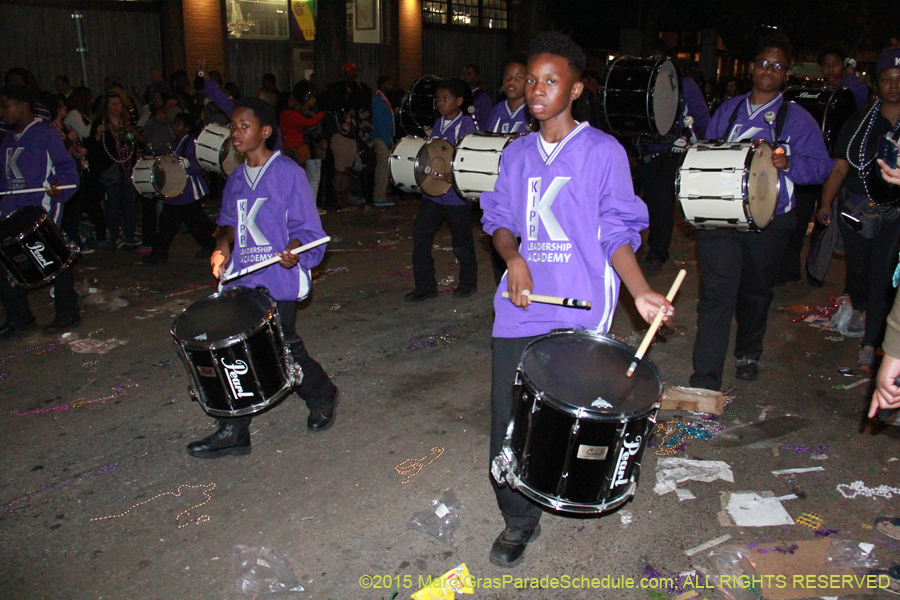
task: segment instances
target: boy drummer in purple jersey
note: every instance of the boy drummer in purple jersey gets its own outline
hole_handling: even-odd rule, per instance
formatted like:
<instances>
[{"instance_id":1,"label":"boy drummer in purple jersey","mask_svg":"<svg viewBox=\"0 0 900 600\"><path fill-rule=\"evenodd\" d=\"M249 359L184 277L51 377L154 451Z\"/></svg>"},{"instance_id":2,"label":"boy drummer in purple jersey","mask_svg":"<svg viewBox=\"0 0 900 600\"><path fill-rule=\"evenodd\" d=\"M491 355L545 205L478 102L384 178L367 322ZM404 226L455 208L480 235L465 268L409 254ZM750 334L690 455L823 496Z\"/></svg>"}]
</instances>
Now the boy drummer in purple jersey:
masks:
<instances>
[{"instance_id":1,"label":"boy drummer in purple jersey","mask_svg":"<svg viewBox=\"0 0 900 600\"><path fill-rule=\"evenodd\" d=\"M647 226L647 208L634 193L625 151L614 138L572 118L572 103L582 92L581 74L587 59L579 47L566 36L552 32L539 35L532 43L525 90L528 108L541 125L540 132L517 139L504 150L495 191L481 194L484 230L492 235L493 244L509 268L494 298L495 315L492 344L492 411L490 460L499 455L513 406L512 390L518 361L527 343L554 329L580 327L607 332L617 303L620 279L626 284L642 317L650 323L661 309L667 322L675 310L665 297L650 288L639 268L633 251L640 245L639 231ZM494 487L506 526L491 547L491 563L508 568L520 564L527 544L538 536L541 509L513 489ZM590 300L594 306L589 312L529 302L530 293ZM501 297L508 290L509 300ZM517 247L516 236L523 238Z\"/></svg>"},{"instance_id":2,"label":"boy drummer in purple jersey","mask_svg":"<svg viewBox=\"0 0 900 600\"><path fill-rule=\"evenodd\" d=\"M519 133L527 133L528 120L529 116L525 101L525 82L527 74L527 55L522 52L508 55L504 61L503 88L507 99L496 104L490 114L485 131L498 134Z\"/></svg>"},{"instance_id":3,"label":"boy drummer in purple jersey","mask_svg":"<svg viewBox=\"0 0 900 600\"><path fill-rule=\"evenodd\" d=\"M318 362L311 358L295 329L295 301L307 298L311 285L310 270L320 262L325 252L324 244L297 256L289 251L325 236L305 172L295 162L268 147L276 122L274 107L259 98L237 100L231 114L232 142L236 151L245 154L246 160L234 170L227 180L218 224L223 230L211 259L214 276L219 277L223 269L230 274L277 255L282 261L226 283L223 288L264 286L276 302L283 336L295 361L303 370L303 382L293 390L305 400L310 411L306 428L311 431L323 431L333 424L339 392ZM208 437L188 445L188 453L198 458L216 458L226 455L245 455L251 452L249 426L253 415L238 417L219 418L219 430Z\"/></svg>"}]
</instances>

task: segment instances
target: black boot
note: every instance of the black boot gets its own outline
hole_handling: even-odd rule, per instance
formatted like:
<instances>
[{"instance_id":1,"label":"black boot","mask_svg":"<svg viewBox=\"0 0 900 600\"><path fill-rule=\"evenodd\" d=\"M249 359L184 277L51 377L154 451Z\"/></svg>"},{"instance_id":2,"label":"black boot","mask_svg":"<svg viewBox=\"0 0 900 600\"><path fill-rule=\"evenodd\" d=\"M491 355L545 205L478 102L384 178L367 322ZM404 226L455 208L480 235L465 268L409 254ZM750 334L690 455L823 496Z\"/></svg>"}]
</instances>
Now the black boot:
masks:
<instances>
[{"instance_id":1,"label":"black boot","mask_svg":"<svg viewBox=\"0 0 900 600\"><path fill-rule=\"evenodd\" d=\"M528 530L505 528L493 543L489 557L492 564L505 568L514 568L522 561L527 545L538 538L541 530L539 523L534 529Z\"/></svg>"},{"instance_id":2,"label":"black boot","mask_svg":"<svg viewBox=\"0 0 900 600\"><path fill-rule=\"evenodd\" d=\"M250 434L248 429L240 428L232 424L220 421L219 429L213 434L201 440L190 443L187 447L187 452L192 456L200 458L216 458L227 455L243 456L251 454Z\"/></svg>"},{"instance_id":3,"label":"black boot","mask_svg":"<svg viewBox=\"0 0 900 600\"><path fill-rule=\"evenodd\" d=\"M314 432L323 431L327 429L333 425L335 417L335 412L336 406L340 398L340 390L336 389L334 398L321 407L311 409L307 424L307 429Z\"/></svg>"}]
</instances>

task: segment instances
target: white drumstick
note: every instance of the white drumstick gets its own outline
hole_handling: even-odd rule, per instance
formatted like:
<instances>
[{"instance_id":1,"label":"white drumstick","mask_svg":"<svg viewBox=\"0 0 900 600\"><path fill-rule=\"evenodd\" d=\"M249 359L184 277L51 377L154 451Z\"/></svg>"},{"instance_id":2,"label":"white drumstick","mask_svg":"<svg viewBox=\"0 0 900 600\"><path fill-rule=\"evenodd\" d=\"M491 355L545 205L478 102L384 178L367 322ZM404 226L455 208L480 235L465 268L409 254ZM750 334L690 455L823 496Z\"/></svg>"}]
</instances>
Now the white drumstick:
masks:
<instances>
[{"instance_id":1,"label":"white drumstick","mask_svg":"<svg viewBox=\"0 0 900 600\"><path fill-rule=\"evenodd\" d=\"M3 192L0 192L0 195L9 195L50 191L50 188L36 188L15 190ZM57 187L56 189L59 190L76 189L78 185L72 184Z\"/></svg>"},{"instance_id":2,"label":"white drumstick","mask_svg":"<svg viewBox=\"0 0 900 600\"><path fill-rule=\"evenodd\" d=\"M280 262L281 256L275 256L250 267L245 268L238 272L227 277L223 275L220 279L221 283L225 283L270 265ZM295 255L331 241L330 235L322 238L299 247L289 251Z\"/></svg>"},{"instance_id":3,"label":"white drumstick","mask_svg":"<svg viewBox=\"0 0 900 600\"><path fill-rule=\"evenodd\" d=\"M772 111L765 112L764 119L769 125L770 132L773 146L777 146L777 142L776 135L773 124L776 119L776 113Z\"/></svg>"},{"instance_id":4,"label":"white drumstick","mask_svg":"<svg viewBox=\"0 0 900 600\"><path fill-rule=\"evenodd\" d=\"M661 307L653 321L650 328L642 341L626 374L629 379L632 376L638 364L643 357L662 321L664 314ZM680 286L686 275L686 270L682 269L678 274L666 297L667 300L671 303Z\"/></svg>"},{"instance_id":5,"label":"white drumstick","mask_svg":"<svg viewBox=\"0 0 900 600\"><path fill-rule=\"evenodd\" d=\"M590 301L581 300L570 298L548 296L532 294L525 294L523 291L523 295L527 295L532 302L557 305L588 310L590 310L592 305ZM509 298L509 292L502 292L502 298Z\"/></svg>"},{"instance_id":6,"label":"white drumstick","mask_svg":"<svg viewBox=\"0 0 900 600\"><path fill-rule=\"evenodd\" d=\"M697 139L693 129L694 118L690 116L686 116L683 121L686 128L688 128L691 134L691 143L696 143Z\"/></svg>"}]
</instances>

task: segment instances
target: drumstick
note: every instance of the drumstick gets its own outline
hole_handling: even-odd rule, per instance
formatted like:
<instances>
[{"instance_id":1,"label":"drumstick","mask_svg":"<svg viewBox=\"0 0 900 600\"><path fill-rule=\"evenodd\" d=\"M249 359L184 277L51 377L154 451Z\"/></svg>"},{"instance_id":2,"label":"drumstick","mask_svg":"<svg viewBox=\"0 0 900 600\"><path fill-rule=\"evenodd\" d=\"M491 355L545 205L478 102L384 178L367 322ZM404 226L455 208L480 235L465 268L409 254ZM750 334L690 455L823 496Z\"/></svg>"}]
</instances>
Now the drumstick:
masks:
<instances>
[{"instance_id":1,"label":"drumstick","mask_svg":"<svg viewBox=\"0 0 900 600\"><path fill-rule=\"evenodd\" d=\"M527 294L531 301L540 303L558 305L586 310L590 310L592 305L590 301L579 300L570 298L557 297L531 294ZM501 297L509 298L509 292L503 292Z\"/></svg>"},{"instance_id":2,"label":"drumstick","mask_svg":"<svg viewBox=\"0 0 900 600\"><path fill-rule=\"evenodd\" d=\"M773 146L777 147L777 143L776 134L774 128L774 122L776 118L776 114L772 111L767 111L764 116L765 121L768 123L770 131L771 138Z\"/></svg>"},{"instance_id":3,"label":"drumstick","mask_svg":"<svg viewBox=\"0 0 900 600\"><path fill-rule=\"evenodd\" d=\"M27 193L44 192L50 191L50 188L36 188L15 190L3 192L0 192L0 195L10 195ZM73 189L77 188L77 185L72 184L57 187L56 190L62 190Z\"/></svg>"},{"instance_id":4,"label":"drumstick","mask_svg":"<svg viewBox=\"0 0 900 600\"><path fill-rule=\"evenodd\" d=\"M661 307L642 341L626 374L628 378L632 377L638 363L643 357L653 337L661 324L664 314ZM686 270L682 269L678 274L666 297L669 302L673 302L672 301L686 275Z\"/></svg>"},{"instance_id":5,"label":"drumstick","mask_svg":"<svg viewBox=\"0 0 900 600\"><path fill-rule=\"evenodd\" d=\"M275 256L250 267L245 268L238 272L227 277L223 275L220 279L221 284L229 281L243 276L270 265L280 262L281 256ZM313 248L328 242L331 240L329 235L289 251L295 255Z\"/></svg>"}]
</instances>

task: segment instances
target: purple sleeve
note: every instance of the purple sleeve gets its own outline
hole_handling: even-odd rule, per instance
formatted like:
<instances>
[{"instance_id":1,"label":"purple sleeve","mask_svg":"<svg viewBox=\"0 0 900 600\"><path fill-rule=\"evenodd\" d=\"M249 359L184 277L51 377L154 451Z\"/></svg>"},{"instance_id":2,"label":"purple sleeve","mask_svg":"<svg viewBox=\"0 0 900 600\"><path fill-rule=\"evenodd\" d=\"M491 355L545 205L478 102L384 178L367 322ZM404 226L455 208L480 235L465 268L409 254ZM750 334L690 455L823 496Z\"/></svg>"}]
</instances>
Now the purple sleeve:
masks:
<instances>
[{"instance_id":1,"label":"purple sleeve","mask_svg":"<svg viewBox=\"0 0 900 600\"><path fill-rule=\"evenodd\" d=\"M602 153L598 158L588 163L602 167L599 205L601 226L600 237L601 248L606 260L610 261L613 253L620 247L629 243L636 252L641 243L640 232L650 224L646 204L634 194L628 161L623 147L616 143L604 148L598 148L593 151Z\"/></svg>"},{"instance_id":2,"label":"purple sleeve","mask_svg":"<svg viewBox=\"0 0 900 600\"><path fill-rule=\"evenodd\" d=\"M292 201L288 207L287 218L288 240L299 239L302 245L318 240L325 236L309 183L306 179L305 172L298 166L292 165L291 171L294 175L290 184L293 189L285 190L291 194ZM299 266L308 271L318 265L325 255L326 243L299 254Z\"/></svg>"},{"instance_id":3,"label":"purple sleeve","mask_svg":"<svg viewBox=\"0 0 900 600\"><path fill-rule=\"evenodd\" d=\"M475 115L478 120L479 127L482 131L486 130L492 109L493 108L489 97L487 93L481 90L476 96L474 100L475 111Z\"/></svg>"},{"instance_id":4,"label":"purple sleeve","mask_svg":"<svg viewBox=\"0 0 900 600\"><path fill-rule=\"evenodd\" d=\"M727 136L727 132L724 131L727 126L731 115L734 110L735 102L744 100L742 95L740 99L736 98L731 99L722 104L715 112L710 119L708 126L705 133L705 139L712 140L724 140Z\"/></svg>"},{"instance_id":5,"label":"purple sleeve","mask_svg":"<svg viewBox=\"0 0 900 600\"><path fill-rule=\"evenodd\" d=\"M683 78L683 97L687 115L694 119L693 128L694 132L698 139L703 139L710 124L710 117L707 105L702 93L694 80L689 77Z\"/></svg>"},{"instance_id":6,"label":"purple sleeve","mask_svg":"<svg viewBox=\"0 0 900 600\"><path fill-rule=\"evenodd\" d=\"M222 111L226 115L230 118L232 112L234 107L234 102L230 99L228 97L214 80L210 79L204 83L204 94L217 105Z\"/></svg>"},{"instance_id":7,"label":"purple sleeve","mask_svg":"<svg viewBox=\"0 0 900 600\"><path fill-rule=\"evenodd\" d=\"M520 236L510 200L513 196L511 190L510 172L507 167L510 162L515 160L519 150L518 143L507 147L501 155L499 175L495 183L494 192L485 192L481 194L479 202L483 210L482 222L484 231L491 236L497 229L505 228L511 231L516 237Z\"/></svg>"},{"instance_id":8,"label":"purple sleeve","mask_svg":"<svg viewBox=\"0 0 900 600\"><path fill-rule=\"evenodd\" d=\"M477 127L471 117L463 116L462 122L459 129L459 133L457 137L455 145L458 145L463 136L469 133L477 131Z\"/></svg>"},{"instance_id":9,"label":"purple sleeve","mask_svg":"<svg viewBox=\"0 0 900 600\"><path fill-rule=\"evenodd\" d=\"M868 102L869 90L868 86L859 80L855 73L849 73L844 76L841 84L848 88L853 94L856 101L856 106L857 110L862 110Z\"/></svg>"},{"instance_id":10,"label":"purple sleeve","mask_svg":"<svg viewBox=\"0 0 900 600\"><path fill-rule=\"evenodd\" d=\"M76 185L73 189L62 190L60 196L52 201L59 203L66 203L76 192L81 181L73 158L66 150L62 140L53 129L47 129L48 153L54 172L48 179L48 183L61 186L68 185Z\"/></svg>"},{"instance_id":11,"label":"purple sleeve","mask_svg":"<svg viewBox=\"0 0 900 600\"><path fill-rule=\"evenodd\" d=\"M823 183L831 173L834 164L827 151L818 125L810 114L797 105L791 105L789 109L790 127L790 136L789 147L797 150L791 152L789 158L789 170L783 174L795 184L800 185L817 185Z\"/></svg>"}]
</instances>

